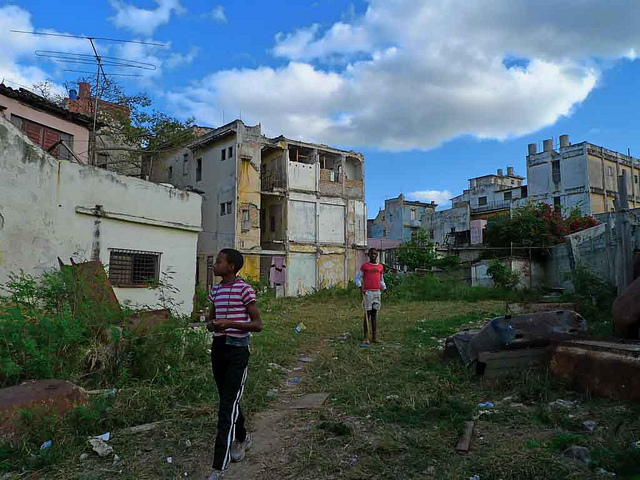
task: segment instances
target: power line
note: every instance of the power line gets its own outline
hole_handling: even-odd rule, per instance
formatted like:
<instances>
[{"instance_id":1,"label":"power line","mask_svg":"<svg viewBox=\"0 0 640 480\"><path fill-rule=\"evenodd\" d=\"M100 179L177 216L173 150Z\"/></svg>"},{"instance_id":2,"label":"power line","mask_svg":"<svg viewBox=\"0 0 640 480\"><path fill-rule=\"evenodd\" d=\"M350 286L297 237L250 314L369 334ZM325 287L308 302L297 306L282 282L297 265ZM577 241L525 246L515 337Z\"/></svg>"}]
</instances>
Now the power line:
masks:
<instances>
[{"instance_id":1,"label":"power line","mask_svg":"<svg viewBox=\"0 0 640 480\"><path fill-rule=\"evenodd\" d=\"M114 73L108 72L110 73L103 72L103 75L114 76L119 76L136 77L140 77L143 75L139 74L130 74ZM63 71L70 72L80 73L93 74L94 72L85 71L68 69L63 69Z\"/></svg>"}]
</instances>

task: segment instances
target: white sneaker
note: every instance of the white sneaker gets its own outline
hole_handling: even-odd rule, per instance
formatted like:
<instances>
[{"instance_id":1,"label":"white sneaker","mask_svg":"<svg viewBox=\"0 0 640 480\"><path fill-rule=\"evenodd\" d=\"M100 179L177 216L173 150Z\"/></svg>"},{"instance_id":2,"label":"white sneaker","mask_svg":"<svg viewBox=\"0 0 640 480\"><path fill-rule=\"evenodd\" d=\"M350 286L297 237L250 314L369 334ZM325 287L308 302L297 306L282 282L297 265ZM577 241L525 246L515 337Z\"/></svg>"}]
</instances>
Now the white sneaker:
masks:
<instances>
[{"instance_id":1,"label":"white sneaker","mask_svg":"<svg viewBox=\"0 0 640 480\"><path fill-rule=\"evenodd\" d=\"M207 478L206 480L223 480L223 472L218 470L212 470L210 474Z\"/></svg>"},{"instance_id":2,"label":"white sneaker","mask_svg":"<svg viewBox=\"0 0 640 480\"><path fill-rule=\"evenodd\" d=\"M245 457L246 453L252 446L252 441L251 436L248 432L244 442L233 441L231 448L231 458L232 462L238 462L242 461Z\"/></svg>"}]
</instances>

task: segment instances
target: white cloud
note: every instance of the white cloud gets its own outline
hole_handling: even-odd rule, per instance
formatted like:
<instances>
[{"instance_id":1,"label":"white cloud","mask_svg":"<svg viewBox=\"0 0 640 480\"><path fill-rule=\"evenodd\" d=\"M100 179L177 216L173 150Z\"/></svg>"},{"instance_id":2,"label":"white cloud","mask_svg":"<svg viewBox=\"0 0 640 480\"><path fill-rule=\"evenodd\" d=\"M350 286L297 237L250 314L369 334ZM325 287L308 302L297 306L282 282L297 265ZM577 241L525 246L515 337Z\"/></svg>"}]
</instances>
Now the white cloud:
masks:
<instances>
[{"instance_id":1,"label":"white cloud","mask_svg":"<svg viewBox=\"0 0 640 480\"><path fill-rule=\"evenodd\" d=\"M287 33L277 33L272 53L291 62L286 66L213 72L171 96L176 112L196 115L198 121L218 124L223 109L229 117L242 110L245 121L262 123L269 132L340 145L379 147L394 150L431 148L459 135L503 139L533 132L571 114L595 87L601 74L601 64L629 57L640 48L640 33L632 20L640 16L640 1L619 8L604 0L568 0L559 3L551 0L487 0L479 3L462 0L370 0L365 14L325 27L315 24ZM516 67L508 68L504 61L511 58L522 59Z\"/></svg>"},{"instance_id":2,"label":"white cloud","mask_svg":"<svg viewBox=\"0 0 640 480\"><path fill-rule=\"evenodd\" d=\"M195 59L199 52L199 47L192 47L187 54L172 53L166 61L165 66L170 69L179 67L191 64Z\"/></svg>"},{"instance_id":3,"label":"white cloud","mask_svg":"<svg viewBox=\"0 0 640 480\"><path fill-rule=\"evenodd\" d=\"M181 5L179 0L155 0L157 5L155 9L147 9L139 7L121 0L111 0L111 4L117 13L111 19L115 26L128 30L136 34L151 36L156 29L161 26L169 23L172 13L177 14L184 13L184 9Z\"/></svg>"},{"instance_id":4,"label":"white cloud","mask_svg":"<svg viewBox=\"0 0 640 480\"><path fill-rule=\"evenodd\" d=\"M441 191L437 190L425 190L423 191L418 191L410 192L407 196L411 199L420 201L425 202L429 202L433 201L440 206L450 203L450 200L453 196L450 191L446 190Z\"/></svg>"},{"instance_id":5,"label":"white cloud","mask_svg":"<svg viewBox=\"0 0 640 480\"><path fill-rule=\"evenodd\" d=\"M32 22L30 12L15 5L6 5L0 8L0 81L4 80L9 87L17 88L23 87L32 88L33 84L42 82L53 77L60 78L61 70L66 68L73 69L79 65L56 63L45 57L35 55L35 51L58 51L87 54L92 53L88 40L50 36L32 35L10 32L10 30L36 31ZM57 93L63 93L63 88L59 82L53 86ZM42 28L39 32L48 33L66 33ZM98 42L98 46L101 52L108 53L107 47Z\"/></svg>"},{"instance_id":6,"label":"white cloud","mask_svg":"<svg viewBox=\"0 0 640 480\"><path fill-rule=\"evenodd\" d=\"M212 10L211 12L205 15L205 16L210 18L217 22L222 23L227 23L228 21L225 11L225 7L222 5L216 5Z\"/></svg>"}]
</instances>

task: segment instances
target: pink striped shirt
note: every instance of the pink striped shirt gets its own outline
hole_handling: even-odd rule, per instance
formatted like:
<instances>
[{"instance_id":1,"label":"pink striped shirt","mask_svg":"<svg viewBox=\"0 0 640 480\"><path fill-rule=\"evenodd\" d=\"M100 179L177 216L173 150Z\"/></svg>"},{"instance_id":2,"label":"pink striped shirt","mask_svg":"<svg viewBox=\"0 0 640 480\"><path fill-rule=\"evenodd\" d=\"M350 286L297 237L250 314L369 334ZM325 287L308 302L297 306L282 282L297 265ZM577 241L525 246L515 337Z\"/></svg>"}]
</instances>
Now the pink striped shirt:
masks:
<instances>
[{"instance_id":1,"label":"pink striped shirt","mask_svg":"<svg viewBox=\"0 0 640 480\"><path fill-rule=\"evenodd\" d=\"M216 320L228 320L233 322L244 323L250 322L250 318L247 311L247 306L251 303L256 301L256 294L252 287L241 278L237 278L235 282L230 284L225 284L221 283L212 287L208 299L215 307L215 312ZM245 337L250 334L247 332L230 328L220 332L215 332L214 335L219 336L226 335L236 337Z\"/></svg>"}]
</instances>

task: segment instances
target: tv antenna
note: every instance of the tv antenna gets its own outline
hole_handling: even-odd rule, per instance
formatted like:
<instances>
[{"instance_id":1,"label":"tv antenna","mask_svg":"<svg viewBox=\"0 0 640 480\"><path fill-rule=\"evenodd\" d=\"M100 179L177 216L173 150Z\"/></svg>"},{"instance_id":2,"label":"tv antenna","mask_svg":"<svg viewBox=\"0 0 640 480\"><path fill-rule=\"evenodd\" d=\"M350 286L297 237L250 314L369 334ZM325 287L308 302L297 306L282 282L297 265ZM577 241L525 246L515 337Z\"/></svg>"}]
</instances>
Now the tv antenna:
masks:
<instances>
[{"instance_id":1,"label":"tv antenna","mask_svg":"<svg viewBox=\"0 0 640 480\"><path fill-rule=\"evenodd\" d=\"M96 164L96 132L99 104L101 93L100 87L101 73L105 84L109 84L108 76L122 76L139 77L141 74L105 73L104 66L119 68L130 68L144 70L156 70L156 65L149 63L126 59L99 55L94 40L137 44L161 47L166 47L166 44L162 43L116 39L104 37L83 36L18 30L9 30L13 33L70 38L84 39L89 41L93 51L93 55L59 51L35 50L36 56L49 58L56 62L85 65L97 65L95 102L93 112L93 126L92 130L90 164ZM90 72L70 69L65 69L65 71L81 73L94 73Z\"/></svg>"}]
</instances>

